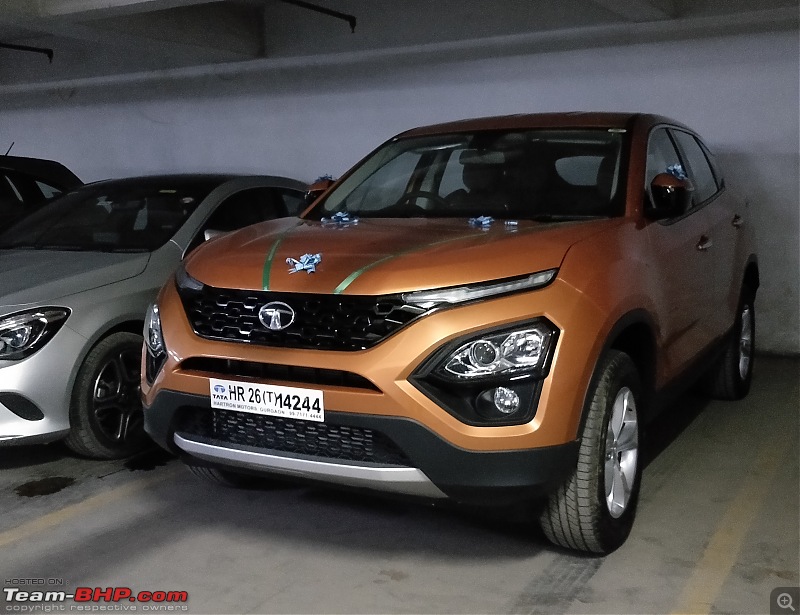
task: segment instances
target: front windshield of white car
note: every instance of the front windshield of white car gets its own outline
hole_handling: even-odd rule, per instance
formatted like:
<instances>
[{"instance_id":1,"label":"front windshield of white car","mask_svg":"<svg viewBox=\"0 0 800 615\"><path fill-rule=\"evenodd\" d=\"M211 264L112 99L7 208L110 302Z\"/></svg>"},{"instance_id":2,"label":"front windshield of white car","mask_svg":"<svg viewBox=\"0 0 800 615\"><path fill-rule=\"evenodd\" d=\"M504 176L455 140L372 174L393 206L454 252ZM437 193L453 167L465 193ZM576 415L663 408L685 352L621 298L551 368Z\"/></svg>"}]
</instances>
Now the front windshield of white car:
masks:
<instances>
[{"instance_id":1,"label":"front windshield of white car","mask_svg":"<svg viewBox=\"0 0 800 615\"><path fill-rule=\"evenodd\" d=\"M0 234L0 249L25 249L136 252L152 251L167 242L184 223L197 206L220 181L203 178L191 179L185 178L171 179L141 178L109 181L88 185L57 199L26 217Z\"/></svg>"},{"instance_id":2,"label":"front windshield of white car","mask_svg":"<svg viewBox=\"0 0 800 615\"><path fill-rule=\"evenodd\" d=\"M309 217L318 219L342 212L362 217L468 217L489 216L499 219L528 219L602 217L621 214L623 151L624 133L607 129L585 130L564 130L489 131L396 139L375 152L310 213Z\"/></svg>"}]
</instances>

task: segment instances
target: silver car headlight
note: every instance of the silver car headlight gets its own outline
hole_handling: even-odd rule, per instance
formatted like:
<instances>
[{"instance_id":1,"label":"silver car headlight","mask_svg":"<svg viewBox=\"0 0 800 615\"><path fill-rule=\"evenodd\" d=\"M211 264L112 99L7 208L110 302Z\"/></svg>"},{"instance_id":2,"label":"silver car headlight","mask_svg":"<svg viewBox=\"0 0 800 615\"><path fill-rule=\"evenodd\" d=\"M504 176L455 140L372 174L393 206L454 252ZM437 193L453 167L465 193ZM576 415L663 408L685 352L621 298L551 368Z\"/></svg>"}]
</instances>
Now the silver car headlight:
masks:
<instances>
[{"instance_id":1,"label":"silver car headlight","mask_svg":"<svg viewBox=\"0 0 800 615\"><path fill-rule=\"evenodd\" d=\"M0 318L0 360L20 360L32 355L45 345L59 330L70 314L70 310L66 308L52 307L43 307L8 315Z\"/></svg>"}]
</instances>

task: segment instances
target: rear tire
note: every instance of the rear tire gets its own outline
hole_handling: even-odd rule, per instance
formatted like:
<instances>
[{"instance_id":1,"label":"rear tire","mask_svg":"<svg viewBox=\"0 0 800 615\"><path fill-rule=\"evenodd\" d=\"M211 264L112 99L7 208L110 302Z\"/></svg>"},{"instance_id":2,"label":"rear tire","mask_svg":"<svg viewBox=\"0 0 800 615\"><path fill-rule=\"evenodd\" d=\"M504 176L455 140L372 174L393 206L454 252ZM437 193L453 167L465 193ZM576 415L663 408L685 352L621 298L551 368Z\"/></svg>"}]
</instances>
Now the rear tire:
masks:
<instances>
[{"instance_id":1,"label":"rear tire","mask_svg":"<svg viewBox=\"0 0 800 615\"><path fill-rule=\"evenodd\" d=\"M598 365L587 400L588 408L585 422L582 432L577 466L570 477L550 496L540 515L540 526L550 542L563 547L599 554L608 554L623 544L631 530L636 512L642 469L638 418L640 413L641 391L640 377L628 354L611 350L603 357Z\"/></svg>"},{"instance_id":2,"label":"rear tire","mask_svg":"<svg viewBox=\"0 0 800 615\"><path fill-rule=\"evenodd\" d=\"M141 357L143 337L132 333L121 332L110 335L99 342L89 353L80 367L72 393L70 407L70 432L65 441L66 445L77 454L96 459L111 459L127 457L146 448L151 442L144 432L140 388Z\"/></svg>"},{"instance_id":3,"label":"rear tire","mask_svg":"<svg viewBox=\"0 0 800 615\"><path fill-rule=\"evenodd\" d=\"M751 384L755 344L755 314L754 303L755 293L745 286L742 291L742 297L740 301L735 322L730 338L726 343L723 353L706 377L706 390L711 397L722 400L736 400L744 398L749 392Z\"/></svg>"}]
</instances>

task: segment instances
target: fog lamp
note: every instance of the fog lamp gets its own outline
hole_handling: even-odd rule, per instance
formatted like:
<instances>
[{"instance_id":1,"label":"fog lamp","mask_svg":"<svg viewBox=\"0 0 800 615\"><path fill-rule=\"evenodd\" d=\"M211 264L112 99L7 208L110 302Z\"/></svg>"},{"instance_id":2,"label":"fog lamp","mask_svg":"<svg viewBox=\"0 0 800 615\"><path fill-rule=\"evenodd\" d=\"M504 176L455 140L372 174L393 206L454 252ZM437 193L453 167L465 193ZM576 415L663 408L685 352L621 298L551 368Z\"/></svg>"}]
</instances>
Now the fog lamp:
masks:
<instances>
[{"instance_id":1,"label":"fog lamp","mask_svg":"<svg viewBox=\"0 0 800 615\"><path fill-rule=\"evenodd\" d=\"M496 409L503 414L512 414L518 411L520 407L520 397L516 392L508 388L500 386L494 389L493 399Z\"/></svg>"}]
</instances>

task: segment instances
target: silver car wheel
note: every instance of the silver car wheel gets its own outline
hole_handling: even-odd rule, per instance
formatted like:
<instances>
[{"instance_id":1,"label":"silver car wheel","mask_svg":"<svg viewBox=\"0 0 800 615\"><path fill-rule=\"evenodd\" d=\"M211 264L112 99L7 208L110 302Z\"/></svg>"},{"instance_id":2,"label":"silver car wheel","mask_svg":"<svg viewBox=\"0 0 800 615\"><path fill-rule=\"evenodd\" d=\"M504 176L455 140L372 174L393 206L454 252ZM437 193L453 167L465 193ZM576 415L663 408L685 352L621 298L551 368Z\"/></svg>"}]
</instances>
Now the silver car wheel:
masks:
<instances>
[{"instance_id":1,"label":"silver car wheel","mask_svg":"<svg viewBox=\"0 0 800 615\"><path fill-rule=\"evenodd\" d=\"M628 387L622 387L618 392L614 401L608 425L604 458L606 466L604 470L606 502L610 515L614 518L619 518L625 511L630 501L636 477L639 445L638 420L634 395Z\"/></svg>"},{"instance_id":2,"label":"silver car wheel","mask_svg":"<svg viewBox=\"0 0 800 615\"><path fill-rule=\"evenodd\" d=\"M739 343L739 350L738 365L740 377L744 380L747 376L749 371L752 353L753 344L752 325L752 315L750 305L745 304L741 316L741 325Z\"/></svg>"},{"instance_id":3,"label":"silver car wheel","mask_svg":"<svg viewBox=\"0 0 800 615\"><path fill-rule=\"evenodd\" d=\"M115 442L123 443L132 438L141 438L142 424L140 393L140 353L130 349L123 349L109 358L99 371L93 386L91 411L96 420L96 424L106 437Z\"/></svg>"}]
</instances>

